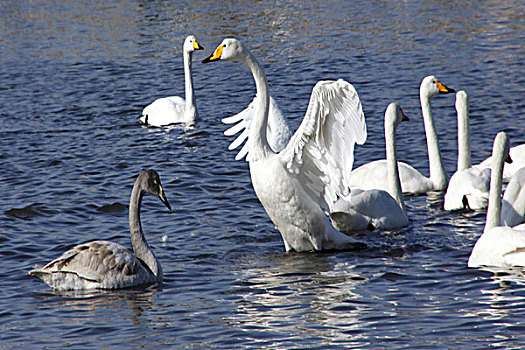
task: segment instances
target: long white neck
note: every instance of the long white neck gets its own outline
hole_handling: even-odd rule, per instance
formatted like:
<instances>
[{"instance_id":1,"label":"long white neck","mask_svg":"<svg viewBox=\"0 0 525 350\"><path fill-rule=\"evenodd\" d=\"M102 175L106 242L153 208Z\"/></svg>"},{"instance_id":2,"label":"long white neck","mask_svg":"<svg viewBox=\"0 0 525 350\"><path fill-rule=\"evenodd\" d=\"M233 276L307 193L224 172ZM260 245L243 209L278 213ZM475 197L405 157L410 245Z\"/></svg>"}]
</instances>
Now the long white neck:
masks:
<instances>
[{"instance_id":1,"label":"long white neck","mask_svg":"<svg viewBox=\"0 0 525 350\"><path fill-rule=\"evenodd\" d=\"M468 98L464 91L460 91L457 93L456 106L457 113L458 131L458 156L457 171L461 170L466 169L471 167L471 153L470 138L469 121Z\"/></svg>"},{"instance_id":2,"label":"long white neck","mask_svg":"<svg viewBox=\"0 0 525 350\"><path fill-rule=\"evenodd\" d=\"M391 122L387 124L387 120L385 118L385 131L386 153L388 184L388 192L396 201L404 212L406 212L402 191L400 180L398 167L397 160L396 148L395 135L395 126Z\"/></svg>"},{"instance_id":3,"label":"long white neck","mask_svg":"<svg viewBox=\"0 0 525 350\"><path fill-rule=\"evenodd\" d=\"M429 95L420 94L420 99L423 117L426 136L429 161L430 179L436 188L434 189L443 190L447 187L448 181L441 158L437 135L431 111Z\"/></svg>"},{"instance_id":4,"label":"long white neck","mask_svg":"<svg viewBox=\"0 0 525 350\"><path fill-rule=\"evenodd\" d=\"M504 147L496 147L495 144L492 156L491 178L490 183L489 199L487 211L486 224L484 230L485 232L494 227L500 226L501 203L502 183L502 179L505 153Z\"/></svg>"},{"instance_id":5,"label":"long white neck","mask_svg":"<svg viewBox=\"0 0 525 350\"><path fill-rule=\"evenodd\" d=\"M163 272L161 266L147 242L144 236L142 229L140 217L140 210L142 199L144 194L140 187L140 186L137 180L133 188L130 200L129 217L129 221L130 233L134 252L136 257L145 263L157 278L159 281L163 279Z\"/></svg>"},{"instance_id":6,"label":"long white neck","mask_svg":"<svg viewBox=\"0 0 525 350\"><path fill-rule=\"evenodd\" d=\"M269 108L269 95L267 79L260 65L252 54L248 52L243 62L250 70L254 78L257 92L253 118L251 124L249 132L248 144L249 150L248 161L256 161L267 156L271 150L269 147L267 139L267 128Z\"/></svg>"},{"instance_id":7,"label":"long white neck","mask_svg":"<svg viewBox=\"0 0 525 350\"><path fill-rule=\"evenodd\" d=\"M185 111L186 123L193 124L197 121L198 117L197 109L195 103L193 88L193 81L191 72L192 62L192 53L184 51L183 57L184 61L185 87Z\"/></svg>"}]
</instances>

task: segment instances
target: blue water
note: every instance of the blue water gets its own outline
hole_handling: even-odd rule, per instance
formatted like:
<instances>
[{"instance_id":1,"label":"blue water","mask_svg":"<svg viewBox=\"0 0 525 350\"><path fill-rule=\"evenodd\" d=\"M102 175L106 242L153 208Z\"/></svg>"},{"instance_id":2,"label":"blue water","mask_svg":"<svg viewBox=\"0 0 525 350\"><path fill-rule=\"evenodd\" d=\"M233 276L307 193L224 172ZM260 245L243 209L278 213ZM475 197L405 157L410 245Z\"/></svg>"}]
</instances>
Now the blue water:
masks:
<instances>
[{"instance_id":1,"label":"blue water","mask_svg":"<svg viewBox=\"0 0 525 350\"><path fill-rule=\"evenodd\" d=\"M417 89L423 76L434 74L449 87L466 90L470 99L473 163L488 157L495 134L502 129L509 133L512 145L525 143L525 6L522 1L261 1L219 3L210 1L7 1L0 2L0 259L0 348L93 349L156 348L177 349L323 349L356 348L465 349L525 347L525 278L521 270L483 270L466 268L466 260L485 223L485 212L444 212L442 193L406 198L410 226L398 232L361 235L370 247L363 252L285 253L281 238L253 193L246 162L235 162L220 119L244 109L255 94L251 74L241 65L222 62L206 65L200 63L226 35L236 35L251 49L266 70L272 93L295 128L301 122L313 86L318 80L344 78L356 86L366 115L369 135L367 143L355 150L355 166L384 156L383 115L388 102L398 101L411 121L398 128L398 156L428 175L428 162ZM109 239L130 247L126 209L135 176L150 166L158 171L173 209L170 214L153 196L144 199L142 217L145 233L163 267L166 281L160 285L119 291L59 294L26 273L34 264L48 262L73 245L93 239ZM206 50L194 54L194 83L201 120L195 129L143 127L137 121L143 107L159 97L183 94L181 43L187 34L194 34ZM449 176L456 165L456 119L453 95L436 96L432 102L443 157Z\"/></svg>"}]
</instances>

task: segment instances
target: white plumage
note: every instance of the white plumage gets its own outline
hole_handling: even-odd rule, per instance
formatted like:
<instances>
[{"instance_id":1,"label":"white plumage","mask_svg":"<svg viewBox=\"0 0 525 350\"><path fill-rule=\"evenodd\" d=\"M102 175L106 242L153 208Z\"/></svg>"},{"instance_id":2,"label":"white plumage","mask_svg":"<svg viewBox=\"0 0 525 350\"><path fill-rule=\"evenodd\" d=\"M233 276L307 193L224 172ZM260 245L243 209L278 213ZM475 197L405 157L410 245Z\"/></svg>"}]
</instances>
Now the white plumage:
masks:
<instances>
[{"instance_id":1,"label":"white plumage","mask_svg":"<svg viewBox=\"0 0 525 350\"><path fill-rule=\"evenodd\" d=\"M525 166L525 143L517 146L510 148L509 153L510 156L513 161L512 163L508 163L504 165L503 174L503 181L509 181L513 177L515 173ZM474 166L481 168L490 168L492 163L492 156L486 159L479 164Z\"/></svg>"},{"instance_id":2,"label":"white plumage","mask_svg":"<svg viewBox=\"0 0 525 350\"><path fill-rule=\"evenodd\" d=\"M487 208L490 182L490 168L477 167L473 167L471 163L470 133L469 128L469 112L468 97L465 91L458 91L456 95L456 104L458 131L458 155L457 170L450 179L444 199L444 210L455 210L467 208L474 210Z\"/></svg>"},{"instance_id":3,"label":"white plumage","mask_svg":"<svg viewBox=\"0 0 525 350\"><path fill-rule=\"evenodd\" d=\"M253 116L248 135L248 156L251 178L257 196L283 237L286 250L305 251L331 249L354 249L364 246L335 229L324 212L337 198L349 195L348 183L353 159L354 143L364 143L366 139L366 125L359 97L351 84L343 80L318 82L313 89L305 117L285 148L279 153L274 153L268 144L267 136L268 114L270 99L266 77L261 67L255 58L241 42L233 38L227 38L217 48L212 55L203 61L229 60L240 62L246 65L253 75L257 90Z\"/></svg>"},{"instance_id":4,"label":"white plumage","mask_svg":"<svg viewBox=\"0 0 525 350\"><path fill-rule=\"evenodd\" d=\"M493 160L492 165L489 200L486 223L484 231L475 244L468 261L468 267L491 266L503 267L518 266L525 266L525 231L520 227L515 228L502 226L500 217L501 209L502 178L504 159L508 153L509 149L508 137L505 132L500 132L496 137L494 143L492 157Z\"/></svg>"},{"instance_id":5,"label":"white plumage","mask_svg":"<svg viewBox=\"0 0 525 350\"><path fill-rule=\"evenodd\" d=\"M164 126L175 123L184 123L189 126L195 124L198 118L198 114L194 96L192 74L191 75L192 57L193 51L203 49L192 34L185 39L183 46L183 59L185 79L185 99L178 96L171 96L158 99L143 109L142 116L138 119L143 124L155 126Z\"/></svg>"},{"instance_id":6,"label":"white plumage","mask_svg":"<svg viewBox=\"0 0 525 350\"><path fill-rule=\"evenodd\" d=\"M386 110L384 123L386 147L386 159L388 166L388 192L376 189L363 191L358 189L353 189L350 198L340 198L330 210L330 216L335 227L339 230L346 233L368 229L376 228L382 230L389 230L401 228L407 226L409 221L406 212L400 183L395 144L395 128L404 120L408 120L397 103L391 103Z\"/></svg>"},{"instance_id":7,"label":"white plumage","mask_svg":"<svg viewBox=\"0 0 525 350\"><path fill-rule=\"evenodd\" d=\"M446 173L441 158L436 129L435 128L430 105L430 98L438 94L454 92L454 90L446 87L433 76L427 76L422 81L420 88L420 99L426 135L429 161L430 177L427 178L409 164L402 162L398 162L402 191L406 194L423 194L433 190L444 190L448 182ZM386 160L378 160L363 165L353 170L350 179L351 187L365 190L374 189L388 190L388 185L387 164Z\"/></svg>"},{"instance_id":8,"label":"white plumage","mask_svg":"<svg viewBox=\"0 0 525 350\"><path fill-rule=\"evenodd\" d=\"M525 168L520 168L512 177L506 188L502 201L501 217L501 224L504 226L516 227L518 225L525 223ZM514 159L512 159L512 164L514 163ZM506 163L505 167L510 164Z\"/></svg>"},{"instance_id":9,"label":"white plumage","mask_svg":"<svg viewBox=\"0 0 525 350\"><path fill-rule=\"evenodd\" d=\"M272 96L270 96L270 100L268 116L267 133L267 140L270 147L273 152L278 153L284 149L293 135L288 122ZM236 115L221 119L224 124L236 124L227 129L224 133L227 137L239 134L227 149L232 150L237 148L244 143L243 146L234 159L239 160L243 158L248 154L248 144L245 142L248 137L249 130L255 108L255 105L257 97L255 97L248 107Z\"/></svg>"}]
</instances>

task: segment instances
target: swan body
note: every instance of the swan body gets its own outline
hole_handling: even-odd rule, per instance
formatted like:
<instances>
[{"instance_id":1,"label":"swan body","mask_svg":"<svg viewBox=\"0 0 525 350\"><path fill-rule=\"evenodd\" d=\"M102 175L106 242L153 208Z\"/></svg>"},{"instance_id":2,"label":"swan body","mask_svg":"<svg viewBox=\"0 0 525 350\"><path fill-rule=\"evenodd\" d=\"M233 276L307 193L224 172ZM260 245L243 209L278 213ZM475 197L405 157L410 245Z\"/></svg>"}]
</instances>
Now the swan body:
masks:
<instances>
[{"instance_id":1,"label":"swan body","mask_svg":"<svg viewBox=\"0 0 525 350\"><path fill-rule=\"evenodd\" d=\"M193 81L191 72L192 60L191 62L193 51L203 49L192 34L185 39L183 46L183 59L185 79L185 99L178 96L173 96L160 98L144 108L139 121L144 124L154 126L164 126L175 123L184 123L189 126L193 125L197 122L198 116L197 108L195 102L193 87Z\"/></svg>"},{"instance_id":2,"label":"swan body","mask_svg":"<svg viewBox=\"0 0 525 350\"><path fill-rule=\"evenodd\" d=\"M257 91L253 116L248 135L248 160L253 187L258 198L281 234L287 251L317 251L331 249L358 249L365 246L336 230L331 224L323 209L335 202L337 198L349 195L348 178L353 160L353 149L355 142L363 144L366 139L366 125L359 98L353 86L344 80L318 82L313 89L308 108L303 121L286 146L281 152L275 153L271 150L266 136L270 100L266 76L257 60L240 41L234 38L226 38L203 63L226 60L243 63L251 72L254 78Z\"/></svg>"},{"instance_id":3,"label":"swan body","mask_svg":"<svg viewBox=\"0 0 525 350\"><path fill-rule=\"evenodd\" d=\"M509 150L509 143L507 134L501 131L496 137L494 143L492 156L494 160L492 164L490 190L486 224L483 233L478 239L474 246L468 261L468 267L491 266L502 267L521 266L525 266L525 231L515 228L500 226L502 179L504 160Z\"/></svg>"},{"instance_id":4,"label":"swan body","mask_svg":"<svg viewBox=\"0 0 525 350\"><path fill-rule=\"evenodd\" d=\"M408 120L397 103L391 103L387 108L385 115L385 124L386 160L388 163L388 191L378 190L353 190L349 200L339 199L331 209L330 216L335 227L340 231L345 233L367 229L376 228L381 230L396 229L407 226L409 221L406 213L397 165L397 158L395 150L395 129L403 120Z\"/></svg>"},{"instance_id":5,"label":"swan body","mask_svg":"<svg viewBox=\"0 0 525 350\"><path fill-rule=\"evenodd\" d=\"M135 255L123 246L114 242L99 240L80 244L65 252L61 256L42 267L37 265L29 274L38 277L51 287L58 290L111 289L124 288L139 285L160 282L164 279L161 266L147 242L142 231L140 219L140 208L142 199L145 193L150 193L156 196L171 210L158 175L154 170L150 169L141 173L138 177L133 188L130 201L129 218L130 231Z\"/></svg>"},{"instance_id":6,"label":"swan body","mask_svg":"<svg viewBox=\"0 0 525 350\"><path fill-rule=\"evenodd\" d=\"M513 161L512 163L508 163L504 165L503 174L503 181L509 181L514 175L517 172L522 168L525 167L525 143L517 146L510 148L509 153L510 157ZM479 164L474 166L481 168L490 168L492 163L492 156L486 159Z\"/></svg>"},{"instance_id":7,"label":"swan body","mask_svg":"<svg viewBox=\"0 0 525 350\"><path fill-rule=\"evenodd\" d=\"M468 101L468 97L465 91L458 91L456 94L456 106L458 125L458 159L457 170L450 179L444 199L444 209L446 210L473 209L471 210L485 209L488 204L488 200L490 181L490 168L472 167L471 160Z\"/></svg>"},{"instance_id":8,"label":"swan body","mask_svg":"<svg viewBox=\"0 0 525 350\"><path fill-rule=\"evenodd\" d=\"M500 217L502 225L516 228L516 226L525 223L525 168L522 168L515 173L512 177L505 190L502 201L501 215ZM510 164L506 163L505 167ZM512 164L514 163L514 158Z\"/></svg>"},{"instance_id":9,"label":"swan body","mask_svg":"<svg viewBox=\"0 0 525 350\"><path fill-rule=\"evenodd\" d=\"M447 176L441 158L437 135L431 111L430 98L438 94L455 92L453 89L448 88L433 76L427 76L422 81L420 88L420 99L426 135L429 161L430 177L426 177L410 165L402 162L398 162L401 185L403 193L408 194L423 194L435 190L440 191L445 189L448 183ZM375 189L388 190L388 184L387 164L386 160L377 160L363 165L353 170L350 179L350 184L352 188L357 188L365 190L370 189Z\"/></svg>"},{"instance_id":10,"label":"swan body","mask_svg":"<svg viewBox=\"0 0 525 350\"><path fill-rule=\"evenodd\" d=\"M268 121L266 134L268 143L271 149L274 153L278 153L284 149L292 136L292 132L288 122L284 116L277 103L271 95L270 100L268 116ZM229 128L223 133L227 136L231 136L239 134L236 138L227 149L232 150L237 148L244 143L243 146L234 159L239 160L243 158L248 154L248 145L247 141L250 126L255 108L257 97L255 97L248 107L236 115L222 119L222 122L226 124L235 124Z\"/></svg>"}]
</instances>

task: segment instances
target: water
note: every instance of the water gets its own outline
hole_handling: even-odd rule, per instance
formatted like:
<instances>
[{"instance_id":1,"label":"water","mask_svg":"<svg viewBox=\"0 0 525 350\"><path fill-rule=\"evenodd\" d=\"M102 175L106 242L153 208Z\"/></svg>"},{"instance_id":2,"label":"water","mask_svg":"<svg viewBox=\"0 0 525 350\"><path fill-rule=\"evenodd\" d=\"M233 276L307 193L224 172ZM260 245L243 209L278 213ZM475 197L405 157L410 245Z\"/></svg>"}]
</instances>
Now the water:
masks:
<instances>
[{"instance_id":1,"label":"water","mask_svg":"<svg viewBox=\"0 0 525 350\"><path fill-rule=\"evenodd\" d=\"M479 162L490 153L493 138L500 129L509 132L512 145L524 143L525 7L521 1L446 2L436 1L313 1L231 2L221 6L214 2L118 1L5 1L0 4L0 160L1 219L0 243L0 348L108 349L131 348L207 349L382 348L443 349L524 348L525 291L522 270L478 270L465 267L471 248L484 227L485 213L450 213L443 211L443 193L405 199L411 224L400 232L362 235L371 248L359 253L285 253L283 243L253 192L246 162L235 162L219 119L242 110L252 99L254 89L251 76L243 66L229 63L199 64L226 35L233 34L246 42L265 68L274 97L296 128L305 112L312 86L320 79L343 78L351 82L359 92L367 118L369 137L366 146L355 149L356 166L384 156L383 114L388 102L398 101L412 121L398 128L398 155L428 174L425 140L418 98L418 87L423 76L434 74L451 88L467 90L470 100L473 163ZM58 294L26 273L34 264L47 262L77 243L104 238L130 247L126 209L135 176L150 166L159 171L173 209L170 214L154 197L145 198L142 217L146 235L163 265L166 281L160 285L119 291ZM136 123L143 107L156 98L183 93L183 76L180 49L183 38L193 32L206 50L194 54L194 81L201 120L195 129L142 127ZM432 99L445 167L451 175L456 165L456 124L453 94Z\"/></svg>"}]
</instances>

